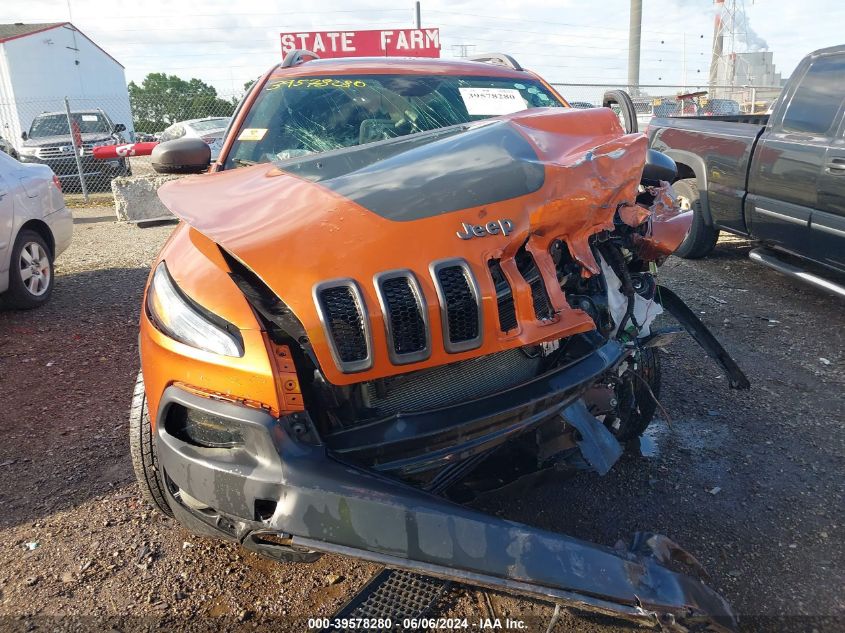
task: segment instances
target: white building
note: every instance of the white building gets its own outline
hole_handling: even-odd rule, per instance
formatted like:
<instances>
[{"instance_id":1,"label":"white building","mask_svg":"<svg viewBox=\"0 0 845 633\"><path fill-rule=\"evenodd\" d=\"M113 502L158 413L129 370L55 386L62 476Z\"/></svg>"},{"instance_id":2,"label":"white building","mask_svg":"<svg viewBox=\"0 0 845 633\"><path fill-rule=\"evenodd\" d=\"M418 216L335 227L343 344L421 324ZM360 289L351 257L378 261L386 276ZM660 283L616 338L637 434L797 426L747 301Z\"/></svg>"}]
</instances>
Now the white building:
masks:
<instances>
[{"instance_id":1,"label":"white building","mask_svg":"<svg viewBox=\"0 0 845 633\"><path fill-rule=\"evenodd\" d=\"M69 22L32 24L0 24L0 135L19 147L21 143L21 133L29 130L32 120L42 112L65 111L64 97L69 99L72 110L101 108L116 123L124 123L130 136L133 132L132 119L124 68L121 64Z\"/></svg>"}]
</instances>

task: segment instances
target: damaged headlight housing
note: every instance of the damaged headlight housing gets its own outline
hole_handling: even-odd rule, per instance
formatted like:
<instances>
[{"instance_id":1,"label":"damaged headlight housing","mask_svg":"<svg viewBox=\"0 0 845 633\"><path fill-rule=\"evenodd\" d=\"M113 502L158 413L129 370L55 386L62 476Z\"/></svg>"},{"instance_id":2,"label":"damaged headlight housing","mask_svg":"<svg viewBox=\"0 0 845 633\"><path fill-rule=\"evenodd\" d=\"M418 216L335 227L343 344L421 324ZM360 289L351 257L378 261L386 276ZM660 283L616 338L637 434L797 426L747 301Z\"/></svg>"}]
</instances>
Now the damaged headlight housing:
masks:
<instances>
[{"instance_id":1,"label":"damaged headlight housing","mask_svg":"<svg viewBox=\"0 0 845 633\"><path fill-rule=\"evenodd\" d=\"M155 327L169 337L198 349L226 356L239 357L243 355L243 345L235 327L203 309L182 293L172 279L163 261L156 268L147 293L147 311Z\"/></svg>"}]
</instances>

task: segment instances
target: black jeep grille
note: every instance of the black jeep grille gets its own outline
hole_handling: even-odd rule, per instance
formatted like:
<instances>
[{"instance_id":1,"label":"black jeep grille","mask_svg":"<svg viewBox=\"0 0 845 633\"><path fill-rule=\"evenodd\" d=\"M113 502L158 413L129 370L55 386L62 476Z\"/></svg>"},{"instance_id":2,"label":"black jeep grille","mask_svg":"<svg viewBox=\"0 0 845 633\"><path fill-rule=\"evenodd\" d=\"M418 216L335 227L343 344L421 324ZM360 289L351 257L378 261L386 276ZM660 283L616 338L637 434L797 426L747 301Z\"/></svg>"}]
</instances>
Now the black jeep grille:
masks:
<instances>
[{"instance_id":1,"label":"black jeep grille","mask_svg":"<svg viewBox=\"0 0 845 633\"><path fill-rule=\"evenodd\" d=\"M500 260L496 259L488 260L488 266L495 286L499 319L500 331L507 332L517 327L517 320L514 299L511 287L501 268Z\"/></svg>"},{"instance_id":2,"label":"black jeep grille","mask_svg":"<svg viewBox=\"0 0 845 633\"><path fill-rule=\"evenodd\" d=\"M517 254L515 258L518 270L528 284L530 285L535 315L538 320L546 320L552 318L553 312L550 300L543 279L532 254L523 248Z\"/></svg>"},{"instance_id":3,"label":"black jeep grille","mask_svg":"<svg viewBox=\"0 0 845 633\"><path fill-rule=\"evenodd\" d=\"M437 272L438 281L442 290L447 316L449 342L456 343L470 341L479 337L479 309L473 289L466 272L462 266L454 265L440 268Z\"/></svg>"},{"instance_id":4,"label":"black jeep grille","mask_svg":"<svg viewBox=\"0 0 845 633\"><path fill-rule=\"evenodd\" d=\"M423 308L409 279L403 276L391 278L381 282L381 287L389 322L393 348L397 355L406 354L423 351L427 346L427 334L422 312Z\"/></svg>"},{"instance_id":5,"label":"black jeep grille","mask_svg":"<svg viewBox=\"0 0 845 633\"><path fill-rule=\"evenodd\" d=\"M363 313L351 288L347 286L337 286L320 290L319 297L328 330L333 341L339 359L344 363L348 363L365 360L368 355L368 350Z\"/></svg>"}]
</instances>

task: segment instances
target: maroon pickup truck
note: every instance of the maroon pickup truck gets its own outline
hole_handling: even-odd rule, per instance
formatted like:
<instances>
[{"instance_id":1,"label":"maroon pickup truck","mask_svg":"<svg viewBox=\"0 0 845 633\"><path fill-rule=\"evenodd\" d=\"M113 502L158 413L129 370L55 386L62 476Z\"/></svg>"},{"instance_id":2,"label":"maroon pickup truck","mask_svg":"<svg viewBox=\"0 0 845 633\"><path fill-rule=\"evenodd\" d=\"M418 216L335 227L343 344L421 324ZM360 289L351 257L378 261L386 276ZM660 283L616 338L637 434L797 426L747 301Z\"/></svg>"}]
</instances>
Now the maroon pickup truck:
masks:
<instances>
[{"instance_id":1,"label":"maroon pickup truck","mask_svg":"<svg viewBox=\"0 0 845 633\"><path fill-rule=\"evenodd\" d=\"M722 229L761 241L763 247L752 250L751 259L845 297L841 274L845 272L845 82L845 45L814 51L799 64L770 115L754 115L654 118L648 128L650 146L676 160L680 178L673 185L682 205L695 210L694 226L676 254L690 259L706 256L714 247ZM806 265L809 261L824 267L820 272Z\"/></svg>"}]
</instances>

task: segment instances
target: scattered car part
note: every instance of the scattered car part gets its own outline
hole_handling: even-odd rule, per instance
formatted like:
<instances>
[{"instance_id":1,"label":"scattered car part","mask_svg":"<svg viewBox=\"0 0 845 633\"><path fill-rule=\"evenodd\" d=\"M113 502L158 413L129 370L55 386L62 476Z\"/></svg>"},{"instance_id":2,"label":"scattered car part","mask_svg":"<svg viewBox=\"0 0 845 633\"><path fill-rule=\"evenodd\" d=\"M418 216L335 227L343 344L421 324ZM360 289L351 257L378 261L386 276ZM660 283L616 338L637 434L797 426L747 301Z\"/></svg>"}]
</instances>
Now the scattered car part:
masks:
<instances>
[{"instance_id":1,"label":"scattered car part","mask_svg":"<svg viewBox=\"0 0 845 633\"><path fill-rule=\"evenodd\" d=\"M745 390L750 388L750 382L744 373L715 337L688 306L672 291L664 286L659 286L657 296L660 303L690 334L697 343L715 360L724 368L731 388Z\"/></svg>"}]
</instances>

